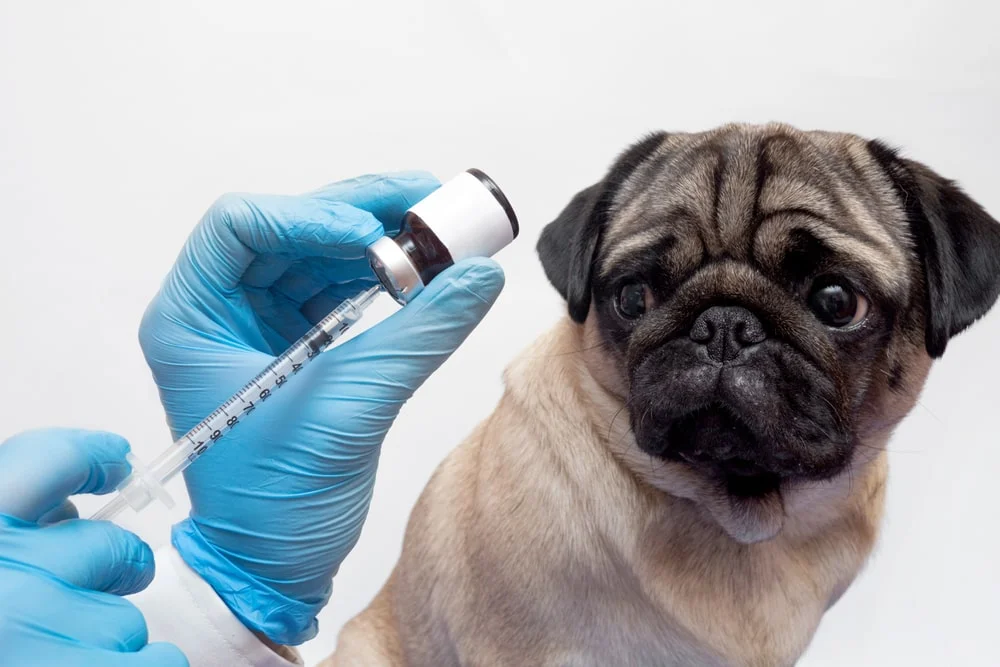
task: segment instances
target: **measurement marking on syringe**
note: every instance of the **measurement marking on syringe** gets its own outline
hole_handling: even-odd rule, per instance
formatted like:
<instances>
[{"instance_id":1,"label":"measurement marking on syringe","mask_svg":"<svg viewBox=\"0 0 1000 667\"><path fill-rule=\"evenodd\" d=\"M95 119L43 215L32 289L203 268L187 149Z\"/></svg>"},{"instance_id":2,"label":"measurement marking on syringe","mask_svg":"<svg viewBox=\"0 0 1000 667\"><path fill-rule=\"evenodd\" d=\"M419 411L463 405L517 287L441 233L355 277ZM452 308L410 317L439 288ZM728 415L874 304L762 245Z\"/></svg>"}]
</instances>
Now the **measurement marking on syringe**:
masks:
<instances>
[{"instance_id":1,"label":"measurement marking on syringe","mask_svg":"<svg viewBox=\"0 0 1000 667\"><path fill-rule=\"evenodd\" d=\"M167 482L199 458L218 441L227 439L230 432L295 375L310 361L348 329L349 325L340 314L334 314L341 319L333 331L325 331L322 326L330 325L331 316L324 325L318 325L257 375L207 417L178 439L172 447L155 461L147 473L134 472L123 488L135 489L131 495L119 496L95 514L96 518L109 519L124 507L130 506L137 511L144 507L152 497L147 488ZM359 305L349 311L358 314L378 295L378 287L372 287L354 298ZM234 406L238 407L235 412L229 412ZM148 477L148 481L139 478L144 475Z\"/></svg>"}]
</instances>

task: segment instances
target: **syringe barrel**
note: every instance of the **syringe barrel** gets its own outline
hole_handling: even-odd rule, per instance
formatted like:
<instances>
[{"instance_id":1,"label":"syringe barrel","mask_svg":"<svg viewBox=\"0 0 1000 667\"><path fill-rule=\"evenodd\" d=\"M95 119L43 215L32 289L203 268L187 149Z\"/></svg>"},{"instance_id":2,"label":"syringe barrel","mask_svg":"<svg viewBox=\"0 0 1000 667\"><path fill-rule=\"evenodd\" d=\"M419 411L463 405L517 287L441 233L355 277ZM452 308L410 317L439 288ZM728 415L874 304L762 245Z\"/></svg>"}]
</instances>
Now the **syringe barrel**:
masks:
<instances>
[{"instance_id":1,"label":"syringe barrel","mask_svg":"<svg viewBox=\"0 0 1000 667\"><path fill-rule=\"evenodd\" d=\"M166 483L186 468L193 453L193 449L187 439L183 437L149 464L149 473L162 483Z\"/></svg>"},{"instance_id":2,"label":"syringe barrel","mask_svg":"<svg viewBox=\"0 0 1000 667\"><path fill-rule=\"evenodd\" d=\"M177 441L150 465L151 473L162 482L167 482L183 470L273 395L276 390L281 388L309 362L339 337L362 316L364 309L372 302L380 290L376 287L372 287L354 298L346 300L244 386L222 405Z\"/></svg>"},{"instance_id":3,"label":"syringe barrel","mask_svg":"<svg viewBox=\"0 0 1000 667\"><path fill-rule=\"evenodd\" d=\"M380 291L379 287L373 286L352 299L346 300L225 402L161 454L145 469L137 459L130 458L134 471L118 488L119 496L91 518L110 519L127 506L139 511L157 497L170 508L174 504L162 486L197 459L226 434L270 398L274 391L282 387L310 361L337 339L358 320Z\"/></svg>"}]
</instances>

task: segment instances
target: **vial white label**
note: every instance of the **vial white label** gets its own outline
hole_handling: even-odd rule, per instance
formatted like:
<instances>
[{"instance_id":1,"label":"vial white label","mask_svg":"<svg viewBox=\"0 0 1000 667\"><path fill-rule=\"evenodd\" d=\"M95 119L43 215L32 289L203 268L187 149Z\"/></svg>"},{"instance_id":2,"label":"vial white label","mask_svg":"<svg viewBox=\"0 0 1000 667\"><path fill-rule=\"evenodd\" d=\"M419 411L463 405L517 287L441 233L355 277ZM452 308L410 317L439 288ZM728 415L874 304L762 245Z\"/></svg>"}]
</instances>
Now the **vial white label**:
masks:
<instances>
[{"instance_id":1,"label":"vial white label","mask_svg":"<svg viewBox=\"0 0 1000 667\"><path fill-rule=\"evenodd\" d=\"M505 210L493 195L477 177L464 171L409 209L422 219L449 251L454 261L472 257L489 257L510 243L514 237L513 230Z\"/></svg>"}]
</instances>

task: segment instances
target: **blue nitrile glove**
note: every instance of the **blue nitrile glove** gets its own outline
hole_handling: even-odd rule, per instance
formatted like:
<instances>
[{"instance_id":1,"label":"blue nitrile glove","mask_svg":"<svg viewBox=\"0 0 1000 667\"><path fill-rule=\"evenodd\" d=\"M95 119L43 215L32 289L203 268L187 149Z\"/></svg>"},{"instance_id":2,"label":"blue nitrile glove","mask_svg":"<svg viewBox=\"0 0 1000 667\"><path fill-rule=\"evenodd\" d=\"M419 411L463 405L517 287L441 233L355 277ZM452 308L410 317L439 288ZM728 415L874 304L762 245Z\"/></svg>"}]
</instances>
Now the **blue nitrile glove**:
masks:
<instances>
[{"instance_id":1,"label":"blue nitrile glove","mask_svg":"<svg viewBox=\"0 0 1000 667\"><path fill-rule=\"evenodd\" d=\"M369 331L321 355L184 472L193 507L190 518L175 527L172 541L188 564L205 579L248 627L283 645L300 643L316 635L316 615L329 599L333 575L358 538L369 507L381 443L404 402L446 360L485 315L502 288L504 274L494 262L484 259L462 262L438 276L412 303ZM143 319L139 337L176 439L194 426L342 301L376 282L363 253L385 230L395 232L406 209L439 186L438 180L422 172L364 177L337 183L306 196L224 196L206 213Z\"/></svg>"},{"instance_id":2,"label":"blue nitrile glove","mask_svg":"<svg viewBox=\"0 0 1000 667\"><path fill-rule=\"evenodd\" d=\"M118 435L76 430L52 429L22 433L0 445L0 664L45 667L186 667L188 662L178 648L166 643L147 644L147 627L140 611L121 597L144 589L154 577L153 552L136 536L110 523L80 520L67 496L77 493L105 493L113 490L130 470L124 458L130 446Z\"/></svg>"}]
</instances>

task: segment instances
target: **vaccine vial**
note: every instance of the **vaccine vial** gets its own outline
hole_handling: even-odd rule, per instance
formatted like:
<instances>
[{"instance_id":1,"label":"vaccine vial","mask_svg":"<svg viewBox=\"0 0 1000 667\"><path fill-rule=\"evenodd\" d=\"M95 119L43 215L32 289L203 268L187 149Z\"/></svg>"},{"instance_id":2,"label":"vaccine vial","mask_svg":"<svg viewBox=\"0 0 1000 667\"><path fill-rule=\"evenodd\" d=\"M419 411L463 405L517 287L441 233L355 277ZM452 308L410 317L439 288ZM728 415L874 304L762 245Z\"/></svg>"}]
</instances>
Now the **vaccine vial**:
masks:
<instances>
[{"instance_id":1,"label":"vaccine vial","mask_svg":"<svg viewBox=\"0 0 1000 667\"><path fill-rule=\"evenodd\" d=\"M519 234L518 222L509 201L492 179L478 169L469 169L446 183L405 212L399 234L393 238L383 237L367 248L368 259L383 288L400 304L407 304L437 275L458 261L471 257L489 257L510 243Z\"/></svg>"}]
</instances>

